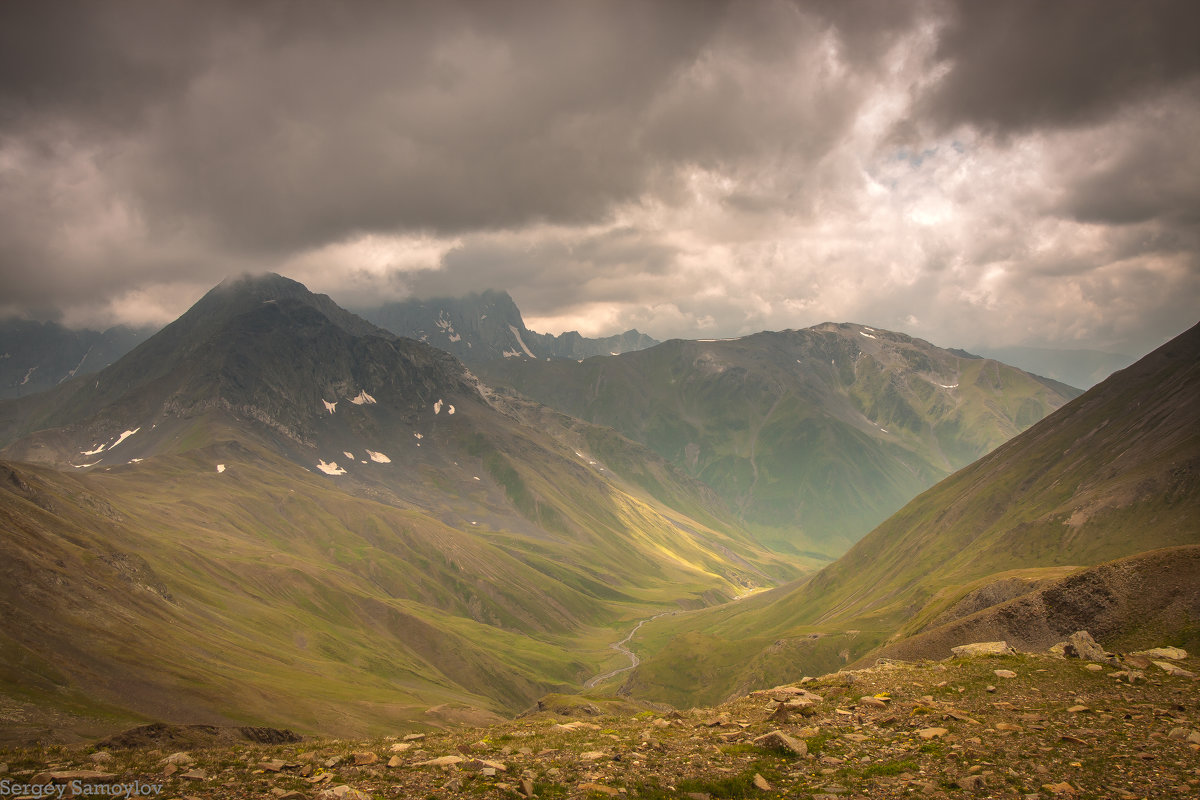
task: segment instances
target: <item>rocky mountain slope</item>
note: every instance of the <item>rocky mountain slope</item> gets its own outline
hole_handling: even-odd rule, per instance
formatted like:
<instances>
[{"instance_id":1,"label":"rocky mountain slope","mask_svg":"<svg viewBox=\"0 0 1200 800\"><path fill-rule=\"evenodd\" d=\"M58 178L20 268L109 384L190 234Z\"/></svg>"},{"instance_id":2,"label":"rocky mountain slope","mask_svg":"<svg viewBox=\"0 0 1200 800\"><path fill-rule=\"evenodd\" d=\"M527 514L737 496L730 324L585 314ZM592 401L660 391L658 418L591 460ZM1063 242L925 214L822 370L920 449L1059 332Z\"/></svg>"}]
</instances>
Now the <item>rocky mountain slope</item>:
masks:
<instances>
[{"instance_id":1,"label":"rocky mountain slope","mask_svg":"<svg viewBox=\"0 0 1200 800\"><path fill-rule=\"evenodd\" d=\"M990 360L946 350L906 335L850 324L824 324L805 330L761 333L735 340L669 342L647 350L583 362L505 361L480 365L479 372L486 381L511 385L523 394L585 420L607 426L647 446L714 489L772 547L829 558L841 552L919 492L1015 435L1079 394L1077 390Z\"/></svg>"},{"instance_id":2,"label":"rocky mountain slope","mask_svg":"<svg viewBox=\"0 0 1200 800\"><path fill-rule=\"evenodd\" d=\"M0 695L22 724L35 729L71 719L82 731L133 719L268 722L331 732L363 732L441 705L447 714L513 711L549 690L573 690L622 659L606 647L628 620L719 601L797 574L794 567L766 552L734 524L712 493L634 442L515 397L490 391L448 353L384 332L287 279L268 276L229 281L214 289L177 321L99 374L73 380L39 396L0 405L9 443L0 502L4 530L0 600Z\"/></svg>"},{"instance_id":3,"label":"rocky mountain slope","mask_svg":"<svg viewBox=\"0 0 1200 800\"><path fill-rule=\"evenodd\" d=\"M156 787L170 796L206 798L302 798L465 797L678 798L815 797L885 798L1016 797L1113 798L1188 797L1200 789L1195 759L1200 747L1200 717L1193 699L1200 661L1184 653L1129 655L1118 666L1035 654L957 658L943 662L888 663L870 669L803 678L711 708L683 712L644 709L603 699L482 728L435 730L399 725L384 739L292 741L280 731L147 728L88 746L0 750L13 784Z\"/></svg>"},{"instance_id":4,"label":"rocky mountain slope","mask_svg":"<svg viewBox=\"0 0 1200 800\"><path fill-rule=\"evenodd\" d=\"M1099 385L1011 441L917 497L830 566L797 584L750 598L731 608L650 623L643 632L649 655L630 679L646 697L678 697L680 664L703 671L707 692L726 693L804 663L847 663L887 642L919 632L969 596L1016 603L1013 584L1062 579L1072 566L1091 565L1152 550L1200 543L1200 403L1200 329L1198 325ZM1130 589L1099 581L1092 613L1099 616ZM1173 636L1195 636L1186 613L1171 630ZM1183 569L1185 549L1163 554L1165 562ZM1123 625L1136 629L1138 614L1124 615ZM1009 614L1016 606L1000 606L995 613ZM1118 577L1134 566L1124 566L1109 574ZM703 654L696 664L688 660L691 653ZM1194 577L1181 582L1194 590Z\"/></svg>"},{"instance_id":5,"label":"rocky mountain slope","mask_svg":"<svg viewBox=\"0 0 1200 800\"><path fill-rule=\"evenodd\" d=\"M610 337L587 338L574 331L556 335L533 332L526 327L520 311L507 292L487 290L461 296L394 302L375 308L357 310L362 317L398 335L419 340L451 353L469 365L497 359L554 358L577 359L600 355L611 355L648 348L659 342L633 329Z\"/></svg>"}]
</instances>

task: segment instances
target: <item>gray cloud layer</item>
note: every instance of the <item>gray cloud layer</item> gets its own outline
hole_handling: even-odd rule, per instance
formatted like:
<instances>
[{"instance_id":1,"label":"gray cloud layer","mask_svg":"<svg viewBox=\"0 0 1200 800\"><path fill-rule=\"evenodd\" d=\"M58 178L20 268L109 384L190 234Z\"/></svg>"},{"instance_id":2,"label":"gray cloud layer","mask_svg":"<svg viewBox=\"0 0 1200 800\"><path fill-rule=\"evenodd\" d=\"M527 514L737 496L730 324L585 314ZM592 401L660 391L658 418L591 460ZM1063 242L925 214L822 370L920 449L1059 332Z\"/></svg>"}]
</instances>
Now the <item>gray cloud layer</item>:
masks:
<instances>
[{"instance_id":1,"label":"gray cloud layer","mask_svg":"<svg viewBox=\"0 0 1200 800\"><path fill-rule=\"evenodd\" d=\"M178 3L11 2L0 5L0 311L61 315L70 323L165 320L230 271L275 268L348 302L409 293L452 293L491 286L510 290L536 324L602 333L637 325L658 336L730 335L845 318L897 328L947 344L1046 343L1145 349L1192 323L1199 297L1200 130L1200 15L1192 2L715 2Z\"/></svg>"}]
</instances>

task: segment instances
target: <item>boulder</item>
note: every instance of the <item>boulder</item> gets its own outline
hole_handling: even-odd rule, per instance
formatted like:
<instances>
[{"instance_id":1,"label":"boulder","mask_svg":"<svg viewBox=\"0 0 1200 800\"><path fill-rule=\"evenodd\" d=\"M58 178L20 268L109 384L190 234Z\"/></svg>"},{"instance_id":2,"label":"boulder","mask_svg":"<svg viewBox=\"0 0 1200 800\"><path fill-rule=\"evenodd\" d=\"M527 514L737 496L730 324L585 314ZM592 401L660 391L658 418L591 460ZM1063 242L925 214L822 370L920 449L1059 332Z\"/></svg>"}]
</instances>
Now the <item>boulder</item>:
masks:
<instances>
[{"instance_id":1,"label":"boulder","mask_svg":"<svg viewBox=\"0 0 1200 800\"><path fill-rule=\"evenodd\" d=\"M967 657L993 655L1006 655L1015 652L1012 648L1008 646L1006 641L995 641L993 642L981 642L961 645L951 648L952 655L959 657Z\"/></svg>"},{"instance_id":2,"label":"boulder","mask_svg":"<svg viewBox=\"0 0 1200 800\"><path fill-rule=\"evenodd\" d=\"M1087 631L1076 631L1065 641L1057 644L1050 648L1050 652L1068 658L1077 658L1087 661L1108 663L1117 666L1121 665L1116 656L1104 650Z\"/></svg>"}]
</instances>

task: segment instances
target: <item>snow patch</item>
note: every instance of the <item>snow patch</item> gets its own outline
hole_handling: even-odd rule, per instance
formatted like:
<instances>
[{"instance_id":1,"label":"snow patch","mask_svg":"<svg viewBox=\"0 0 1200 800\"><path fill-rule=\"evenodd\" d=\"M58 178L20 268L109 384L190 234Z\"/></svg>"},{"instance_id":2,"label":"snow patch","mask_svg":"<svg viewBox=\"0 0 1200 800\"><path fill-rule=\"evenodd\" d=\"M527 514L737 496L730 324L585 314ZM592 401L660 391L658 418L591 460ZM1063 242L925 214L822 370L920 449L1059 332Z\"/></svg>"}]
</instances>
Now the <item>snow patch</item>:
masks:
<instances>
[{"instance_id":1,"label":"snow patch","mask_svg":"<svg viewBox=\"0 0 1200 800\"><path fill-rule=\"evenodd\" d=\"M420 440L424 438L422 434L418 432L414 432L413 434L414 438Z\"/></svg>"},{"instance_id":2,"label":"snow patch","mask_svg":"<svg viewBox=\"0 0 1200 800\"><path fill-rule=\"evenodd\" d=\"M461 341L461 336L455 333L456 334L450 334L448 338L450 342L455 343Z\"/></svg>"},{"instance_id":3,"label":"snow patch","mask_svg":"<svg viewBox=\"0 0 1200 800\"><path fill-rule=\"evenodd\" d=\"M502 350L502 356L506 358L518 357L522 354L518 351L514 350Z\"/></svg>"},{"instance_id":4,"label":"snow patch","mask_svg":"<svg viewBox=\"0 0 1200 800\"><path fill-rule=\"evenodd\" d=\"M129 464L140 463L144 460L141 458L133 458L128 461Z\"/></svg>"},{"instance_id":5,"label":"snow patch","mask_svg":"<svg viewBox=\"0 0 1200 800\"><path fill-rule=\"evenodd\" d=\"M438 399L434 404L433 408L435 415L439 414L443 405L442 399Z\"/></svg>"},{"instance_id":6,"label":"snow patch","mask_svg":"<svg viewBox=\"0 0 1200 800\"><path fill-rule=\"evenodd\" d=\"M39 367L33 366L28 370L23 378L18 385L24 385L28 383L33 372Z\"/></svg>"},{"instance_id":7,"label":"snow patch","mask_svg":"<svg viewBox=\"0 0 1200 800\"><path fill-rule=\"evenodd\" d=\"M376 404L376 399L364 390L360 390L360 392L356 397L351 400L351 402L357 405L372 404Z\"/></svg>"},{"instance_id":8,"label":"snow patch","mask_svg":"<svg viewBox=\"0 0 1200 800\"><path fill-rule=\"evenodd\" d=\"M222 473L226 470L226 465L224 464L217 464L216 466L216 470L218 474Z\"/></svg>"},{"instance_id":9,"label":"snow patch","mask_svg":"<svg viewBox=\"0 0 1200 800\"><path fill-rule=\"evenodd\" d=\"M68 371L67 375L60 382L60 383L68 378L73 378L86 360L92 351L93 347L89 347L87 351L76 366L76 367Z\"/></svg>"},{"instance_id":10,"label":"snow patch","mask_svg":"<svg viewBox=\"0 0 1200 800\"><path fill-rule=\"evenodd\" d=\"M938 383L937 385L942 388L947 389L951 389L958 388L959 384L957 383L950 385L946 385Z\"/></svg>"},{"instance_id":11,"label":"snow patch","mask_svg":"<svg viewBox=\"0 0 1200 800\"><path fill-rule=\"evenodd\" d=\"M509 327L522 351L529 357L533 358L534 356L524 342L517 328L513 325L509 324Z\"/></svg>"},{"instance_id":12,"label":"snow patch","mask_svg":"<svg viewBox=\"0 0 1200 800\"><path fill-rule=\"evenodd\" d=\"M391 463L391 459L385 454L367 449L367 453L371 461L378 463Z\"/></svg>"},{"instance_id":13,"label":"snow patch","mask_svg":"<svg viewBox=\"0 0 1200 800\"><path fill-rule=\"evenodd\" d=\"M477 476L473 476L473 477L475 481L480 481L480 478Z\"/></svg>"},{"instance_id":14,"label":"snow patch","mask_svg":"<svg viewBox=\"0 0 1200 800\"><path fill-rule=\"evenodd\" d=\"M326 401L322 399L325 408L331 415L335 413L337 402L332 402Z\"/></svg>"},{"instance_id":15,"label":"snow patch","mask_svg":"<svg viewBox=\"0 0 1200 800\"><path fill-rule=\"evenodd\" d=\"M100 444L100 445L91 450L85 451L81 451L80 454L87 456L94 455L99 453L105 450L107 446L106 444Z\"/></svg>"},{"instance_id":16,"label":"snow patch","mask_svg":"<svg viewBox=\"0 0 1200 800\"><path fill-rule=\"evenodd\" d=\"M863 326L865 330L872 332L876 332L875 329L872 328L868 326Z\"/></svg>"},{"instance_id":17,"label":"snow patch","mask_svg":"<svg viewBox=\"0 0 1200 800\"><path fill-rule=\"evenodd\" d=\"M351 452L347 451L343 451L343 454L350 460L354 460L355 456Z\"/></svg>"},{"instance_id":18,"label":"snow patch","mask_svg":"<svg viewBox=\"0 0 1200 800\"><path fill-rule=\"evenodd\" d=\"M871 334L864 331L859 331L860 335L861 335L868 338L877 339L877 337Z\"/></svg>"},{"instance_id":19,"label":"snow patch","mask_svg":"<svg viewBox=\"0 0 1200 800\"><path fill-rule=\"evenodd\" d=\"M71 465L76 468L82 468L91 467L96 465L100 463L99 461L88 464L75 465Z\"/></svg>"},{"instance_id":20,"label":"snow patch","mask_svg":"<svg viewBox=\"0 0 1200 800\"><path fill-rule=\"evenodd\" d=\"M326 474L331 475L342 475L347 474L345 470L339 466L336 462L326 462L323 460L319 460L317 464L317 468Z\"/></svg>"},{"instance_id":21,"label":"snow patch","mask_svg":"<svg viewBox=\"0 0 1200 800\"><path fill-rule=\"evenodd\" d=\"M449 405L447 409L448 416L449 415L453 415L455 412L455 408L453 405Z\"/></svg>"},{"instance_id":22,"label":"snow patch","mask_svg":"<svg viewBox=\"0 0 1200 800\"><path fill-rule=\"evenodd\" d=\"M136 433L140 430L140 426L132 430L125 430L119 437L109 448L110 450L121 444L126 439Z\"/></svg>"}]
</instances>

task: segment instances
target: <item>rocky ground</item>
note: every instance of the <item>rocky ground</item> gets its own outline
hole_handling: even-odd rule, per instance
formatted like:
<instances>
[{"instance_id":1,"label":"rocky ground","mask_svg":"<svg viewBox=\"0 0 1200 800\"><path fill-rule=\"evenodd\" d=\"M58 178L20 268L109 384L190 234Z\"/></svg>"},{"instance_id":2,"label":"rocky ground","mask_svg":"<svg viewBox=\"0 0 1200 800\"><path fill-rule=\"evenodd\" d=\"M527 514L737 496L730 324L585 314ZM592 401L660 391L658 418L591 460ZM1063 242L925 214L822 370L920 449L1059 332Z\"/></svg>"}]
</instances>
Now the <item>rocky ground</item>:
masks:
<instances>
[{"instance_id":1,"label":"rocky ground","mask_svg":"<svg viewBox=\"0 0 1200 800\"><path fill-rule=\"evenodd\" d=\"M46 783L81 796L132 796L178 798L344 798L743 798L895 798L904 797L1119 798L1200 797L1200 660L1170 651L1105 663L1043 654L976 655L939 662L884 663L867 670L837 673L754 694L712 709L570 719L545 713L490 727L427 733L397 731L396 736L372 741L305 740L281 744L229 743L172 752L170 747L119 747L119 739L100 749L55 747L1 752L0 795L46 797Z\"/></svg>"}]
</instances>

